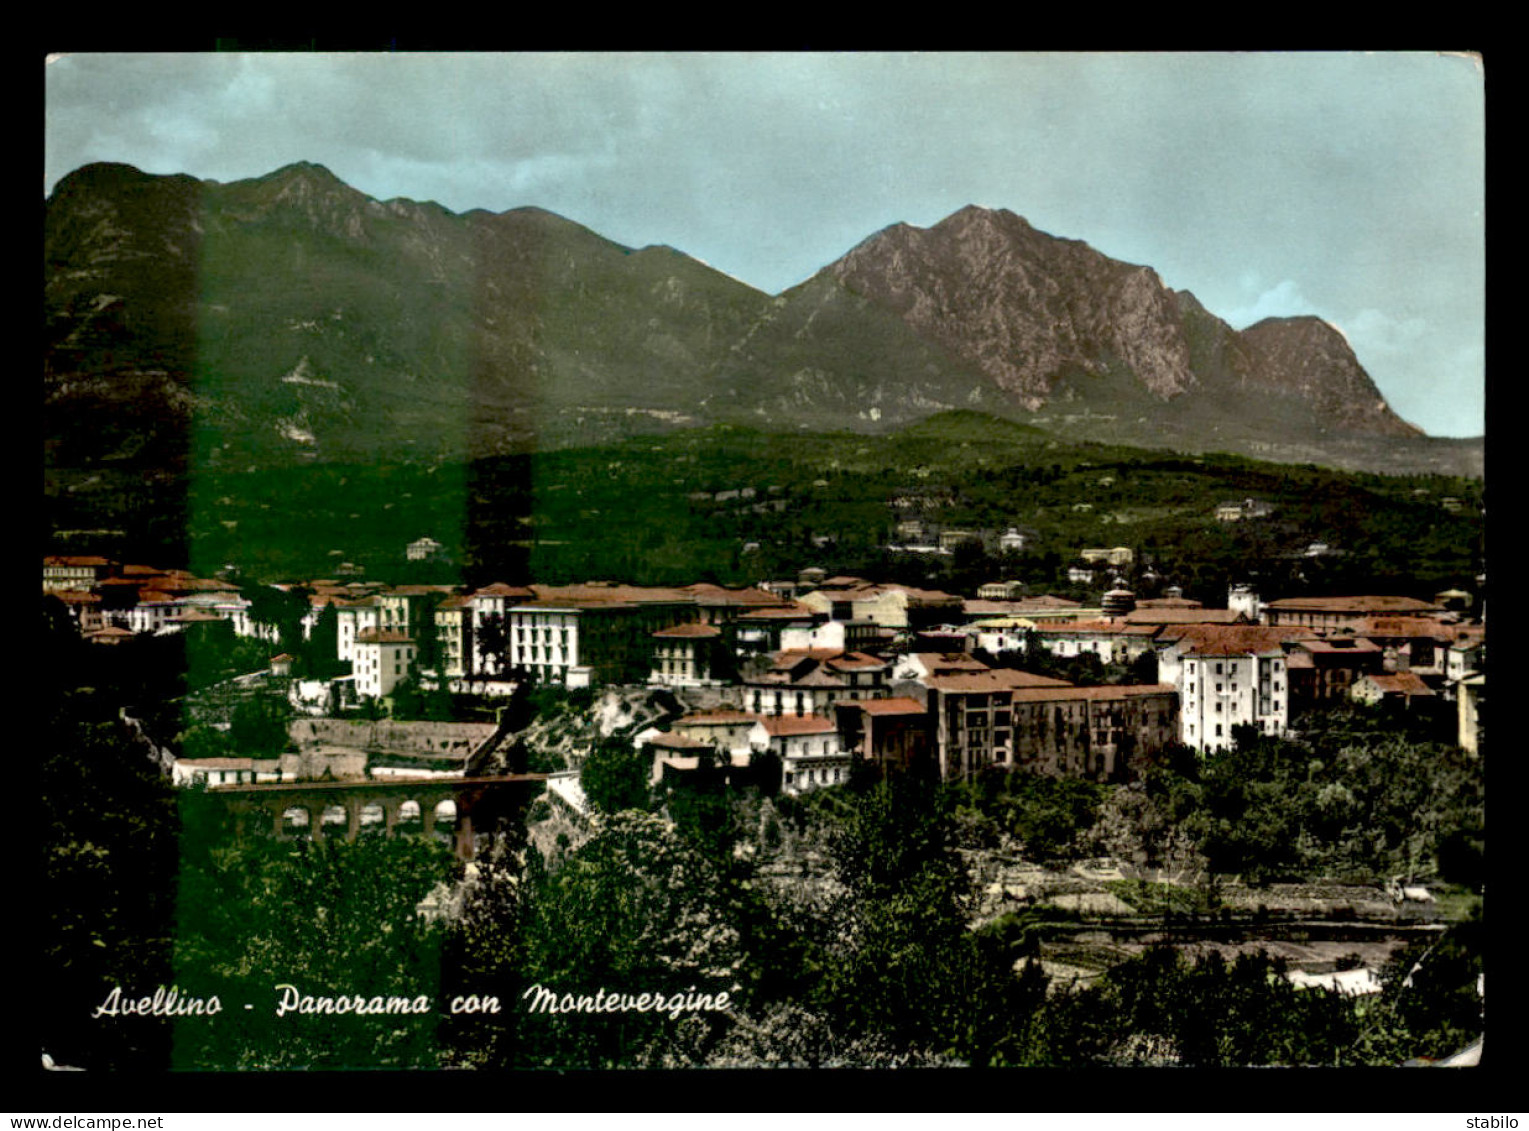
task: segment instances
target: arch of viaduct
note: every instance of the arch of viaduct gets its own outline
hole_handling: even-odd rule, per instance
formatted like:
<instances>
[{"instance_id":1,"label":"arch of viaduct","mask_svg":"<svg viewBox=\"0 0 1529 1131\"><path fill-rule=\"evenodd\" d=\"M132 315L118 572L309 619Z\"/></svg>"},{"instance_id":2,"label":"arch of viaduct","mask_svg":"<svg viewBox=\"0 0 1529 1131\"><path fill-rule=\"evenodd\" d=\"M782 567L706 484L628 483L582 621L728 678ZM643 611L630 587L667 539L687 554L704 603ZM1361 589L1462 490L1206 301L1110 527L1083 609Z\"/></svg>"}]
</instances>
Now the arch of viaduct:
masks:
<instances>
[{"instance_id":1,"label":"arch of viaduct","mask_svg":"<svg viewBox=\"0 0 1529 1131\"><path fill-rule=\"evenodd\" d=\"M487 777L389 780L321 781L218 786L206 792L225 801L240 839L261 828L280 838L286 838L285 816L295 808L308 814L308 834L315 840L324 839L323 815L337 806L345 812L344 838L353 842L361 832L363 810L373 807L381 808L384 835L396 836L403 806L411 802L418 804L423 836L434 835L437 807L444 801L452 801L457 809L452 848L459 859L468 860L474 856L475 819L479 828L486 828L499 818L520 820L526 806L545 788L546 774L518 774Z\"/></svg>"}]
</instances>

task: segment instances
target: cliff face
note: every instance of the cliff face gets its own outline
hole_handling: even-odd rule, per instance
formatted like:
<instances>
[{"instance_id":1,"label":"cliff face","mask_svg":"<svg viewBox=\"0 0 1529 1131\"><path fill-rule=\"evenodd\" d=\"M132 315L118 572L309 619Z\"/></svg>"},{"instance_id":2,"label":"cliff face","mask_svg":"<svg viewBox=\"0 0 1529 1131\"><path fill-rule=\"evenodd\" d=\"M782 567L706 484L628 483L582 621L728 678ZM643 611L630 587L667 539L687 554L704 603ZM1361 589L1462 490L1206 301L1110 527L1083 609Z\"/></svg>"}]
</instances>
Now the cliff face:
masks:
<instances>
[{"instance_id":1,"label":"cliff face","mask_svg":"<svg viewBox=\"0 0 1529 1131\"><path fill-rule=\"evenodd\" d=\"M865 241L823 273L895 313L923 336L938 342L985 373L1032 412L1047 405L1062 374L1096 375L1124 371L1150 397L1163 402L1200 392L1224 397L1236 387L1299 399L1338 430L1381 436L1421 436L1421 431L1394 416L1338 331L1315 318L1269 320L1239 334L1206 310L1190 293L1169 290L1152 269L1115 261L1079 241L1059 239L1038 231L1014 213L968 206L927 230L896 224Z\"/></svg>"},{"instance_id":2,"label":"cliff face","mask_svg":"<svg viewBox=\"0 0 1529 1131\"><path fill-rule=\"evenodd\" d=\"M871 237L825 271L849 289L893 310L917 331L975 365L1032 412L1046 403L1058 376L1069 366L1087 373L1099 373L1114 360L1128 365L1153 395L1166 400L1195 386L1188 344L1174 317L1174 299L1150 269L1113 261L1078 241L1059 240L1038 231L1012 212L967 207L927 230L900 224Z\"/></svg>"},{"instance_id":3,"label":"cliff face","mask_svg":"<svg viewBox=\"0 0 1529 1131\"><path fill-rule=\"evenodd\" d=\"M1400 418L1391 410L1343 336L1334 326L1314 317L1268 318L1243 331L1240 338L1252 363L1246 379L1249 384L1308 403L1338 430L1379 436L1422 437L1423 431Z\"/></svg>"}]
</instances>

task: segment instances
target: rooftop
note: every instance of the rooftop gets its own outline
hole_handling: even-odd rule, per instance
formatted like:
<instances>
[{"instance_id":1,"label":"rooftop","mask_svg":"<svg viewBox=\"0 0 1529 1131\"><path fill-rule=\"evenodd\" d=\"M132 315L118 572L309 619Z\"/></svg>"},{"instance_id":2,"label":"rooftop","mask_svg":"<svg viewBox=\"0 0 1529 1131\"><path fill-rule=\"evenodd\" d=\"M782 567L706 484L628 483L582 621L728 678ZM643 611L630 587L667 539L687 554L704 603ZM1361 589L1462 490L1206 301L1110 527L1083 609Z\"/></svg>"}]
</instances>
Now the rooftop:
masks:
<instances>
[{"instance_id":1,"label":"rooftop","mask_svg":"<svg viewBox=\"0 0 1529 1131\"><path fill-rule=\"evenodd\" d=\"M721 630L713 625L697 623L686 623L655 631L652 636L662 638L712 638L721 636Z\"/></svg>"},{"instance_id":2,"label":"rooftop","mask_svg":"<svg viewBox=\"0 0 1529 1131\"><path fill-rule=\"evenodd\" d=\"M1407 597L1386 595L1360 595L1354 596L1282 598L1265 603L1265 608L1280 611L1303 611L1358 614L1413 613L1420 614L1442 611L1439 605Z\"/></svg>"}]
</instances>

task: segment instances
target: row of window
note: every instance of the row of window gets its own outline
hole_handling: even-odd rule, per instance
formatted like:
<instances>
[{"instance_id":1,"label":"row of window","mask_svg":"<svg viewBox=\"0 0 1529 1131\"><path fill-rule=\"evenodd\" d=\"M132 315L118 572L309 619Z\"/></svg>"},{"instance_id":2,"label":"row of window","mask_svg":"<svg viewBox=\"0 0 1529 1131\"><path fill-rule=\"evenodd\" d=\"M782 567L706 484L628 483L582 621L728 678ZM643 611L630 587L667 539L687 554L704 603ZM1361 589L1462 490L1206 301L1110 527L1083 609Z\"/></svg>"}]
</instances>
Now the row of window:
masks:
<instances>
[{"instance_id":1,"label":"row of window","mask_svg":"<svg viewBox=\"0 0 1529 1131\"><path fill-rule=\"evenodd\" d=\"M789 786L794 784L799 786L836 784L847 779L847 771L842 767L830 767L796 772L785 772L784 783Z\"/></svg>"}]
</instances>

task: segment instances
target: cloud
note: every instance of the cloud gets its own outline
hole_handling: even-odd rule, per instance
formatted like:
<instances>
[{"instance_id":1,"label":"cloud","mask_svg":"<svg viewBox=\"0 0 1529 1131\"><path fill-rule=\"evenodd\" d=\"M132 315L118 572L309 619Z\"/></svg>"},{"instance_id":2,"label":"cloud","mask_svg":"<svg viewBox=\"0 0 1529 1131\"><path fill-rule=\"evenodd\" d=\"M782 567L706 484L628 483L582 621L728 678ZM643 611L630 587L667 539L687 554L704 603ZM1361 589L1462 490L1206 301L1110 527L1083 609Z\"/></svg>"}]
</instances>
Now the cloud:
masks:
<instances>
[{"instance_id":1,"label":"cloud","mask_svg":"<svg viewBox=\"0 0 1529 1131\"><path fill-rule=\"evenodd\" d=\"M1266 318L1316 314L1314 304L1302 294L1299 284L1287 278L1272 287L1261 290L1251 302L1223 313L1222 318L1235 329L1242 330ZM1244 290L1251 290L1257 287L1259 281L1256 276L1245 275L1242 280Z\"/></svg>"},{"instance_id":2,"label":"cloud","mask_svg":"<svg viewBox=\"0 0 1529 1131\"><path fill-rule=\"evenodd\" d=\"M1368 308L1351 317L1335 323L1358 354L1384 358L1402 357L1412 354L1424 340L1429 331L1429 324L1422 318L1395 318L1377 309Z\"/></svg>"}]
</instances>

